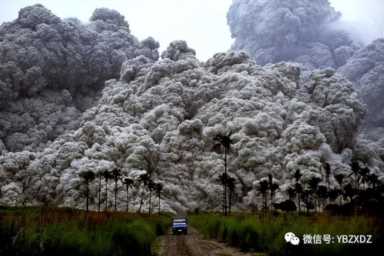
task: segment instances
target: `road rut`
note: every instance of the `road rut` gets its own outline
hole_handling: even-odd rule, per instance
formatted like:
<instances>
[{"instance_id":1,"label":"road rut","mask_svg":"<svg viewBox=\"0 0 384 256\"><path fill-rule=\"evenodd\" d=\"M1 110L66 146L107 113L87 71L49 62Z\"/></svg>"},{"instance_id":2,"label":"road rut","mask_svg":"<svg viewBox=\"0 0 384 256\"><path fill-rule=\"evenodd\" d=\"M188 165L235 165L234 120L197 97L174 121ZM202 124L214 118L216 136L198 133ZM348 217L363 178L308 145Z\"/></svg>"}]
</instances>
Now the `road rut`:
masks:
<instances>
[{"instance_id":1,"label":"road rut","mask_svg":"<svg viewBox=\"0 0 384 256\"><path fill-rule=\"evenodd\" d=\"M161 248L158 256L266 256L266 254L260 253L243 253L233 248L229 247L224 244L220 243L216 241L203 239L202 237L196 230L192 229L188 235L173 235L169 234L161 238Z\"/></svg>"}]
</instances>

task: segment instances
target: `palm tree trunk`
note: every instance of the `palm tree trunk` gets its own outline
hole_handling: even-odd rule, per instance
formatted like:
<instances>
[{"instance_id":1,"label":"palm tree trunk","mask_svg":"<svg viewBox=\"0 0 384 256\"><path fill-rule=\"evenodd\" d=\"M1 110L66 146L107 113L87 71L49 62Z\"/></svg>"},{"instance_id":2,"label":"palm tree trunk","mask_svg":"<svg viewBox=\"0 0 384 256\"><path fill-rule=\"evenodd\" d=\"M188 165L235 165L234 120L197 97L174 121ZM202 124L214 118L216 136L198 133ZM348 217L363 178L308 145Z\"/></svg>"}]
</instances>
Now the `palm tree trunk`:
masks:
<instances>
[{"instance_id":1,"label":"palm tree trunk","mask_svg":"<svg viewBox=\"0 0 384 256\"><path fill-rule=\"evenodd\" d=\"M358 191L359 189L360 186L359 185L359 178L358 174L355 174L355 187Z\"/></svg>"},{"instance_id":2,"label":"palm tree trunk","mask_svg":"<svg viewBox=\"0 0 384 256\"><path fill-rule=\"evenodd\" d=\"M114 210L116 213L117 209L117 177L115 177L115 182L114 197Z\"/></svg>"},{"instance_id":3,"label":"palm tree trunk","mask_svg":"<svg viewBox=\"0 0 384 256\"><path fill-rule=\"evenodd\" d=\"M106 203L105 210L108 210L108 178L105 178L106 186L105 190L106 194Z\"/></svg>"},{"instance_id":4,"label":"palm tree trunk","mask_svg":"<svg viewBox=\"0 0 384 256\"><path fill-rule=\"evenodd\" d=\"M149 203L148 210L149 215L151 215L151 203L152 191L150 188L149 193L149 201L148 205Z\"/></svg>"},{"instance_id":5,"label":"palm tree trunk","mask_svg":"<svg viewBox=\"0 0 384 256\"><path fill-rule=\"evenodd\" d=\"M161 204L160 205L161 199L161 195L159 191L158 196L158 212L160 216L160 212L161 208L160 210Z\"/></svg>"},{"instance_id":6,"label":"palm tree trunk","mask_svg":"<svg viewBox=\"0 0 384 256\"><path fill-rule=\"evenodd\" d=\"M143 202L143 196L140 200L140 205L139 206L138 213L141 213Z\"/></svg>"},{"instance_id":7,"label":"palm tree trunk","mask_svg":"<svg viewBox=\"0 0 384 256\"><path fill-rule=\"evenodd\" d=\"M232 202L232 192L230 189L229 193L228 204L228 212L229 216L231 213L231 209L232 205L231 200Z\"/></svg>"},{"instance_id":8,"label":"palm tree trunk","mask_svg":"<svg viewBox=\"0 0 384 256\"><path fill-rule=\"evenodd\" d=\"M126 212L129 212L129 194L128 196L129 190L129 186L130 185L126 184Z\"/></svg>"},{"instance_id":9,"label":"palm tree trunk","mask_svg":"<svg viewBox=\"0 0 384 256\"><path fill-rule=\"evenodd\" d=\"M227 149L228 148L224 147L224 156L225 160L224 158L225 170L225 174L224 187L223 201L224 215L227 216L227 185L226 181L227 177Z\"/></svg>"},{"instance_id":10,"label":"palm tree trunk","mask_svg":"<svg viewBox=\"0 0 384 256\"><path fill-rule=\"evenodd\" d=\"M266 191L263 195L264 203L264 211L268 210L267 209L267 194Z\"/></svg>"},{"instance_id":11,"label":"palm tree trunk","mask_svg":"<svg viewBox=\"0 0 384 256\"><path fill-rule=\"evenodd\" d=\"M144 200L144 195L142 191L141 191L140 195L141 195L139 207L137 211L139 213L141 213Z\"/></svg>"},{"instance_id":12,"label":"palm tree trunk","mask_svg":"<svg viewBox=\"0 0 384 256\"><path fill-rule=\"evenodd\" d=\"M90 183L86 182L86 212L88 212L89 204L89 184Z\"/></svg>"},{"instance_id":13,"label":"palm tree trunk","mask_svg":"<svg viewBox=\"0 0 384 256\"><path fill-rule=\"evenodd\" d=\"M301 210L301 206L300 197L300 193L297 193L298 208L298 211L300 214Z\"/></svg>"},{"instance_id":14,"label":"palm tree trunk","mask_svg":"<svg viewBox=\"0 0 384 256\"><path fill-rule=\"evenodd\" d=\"M99 176L99 181L98 196L98 212L100 212L101 204L101 180L102 178L100 173Z\"/></svg>"}]
</instances>

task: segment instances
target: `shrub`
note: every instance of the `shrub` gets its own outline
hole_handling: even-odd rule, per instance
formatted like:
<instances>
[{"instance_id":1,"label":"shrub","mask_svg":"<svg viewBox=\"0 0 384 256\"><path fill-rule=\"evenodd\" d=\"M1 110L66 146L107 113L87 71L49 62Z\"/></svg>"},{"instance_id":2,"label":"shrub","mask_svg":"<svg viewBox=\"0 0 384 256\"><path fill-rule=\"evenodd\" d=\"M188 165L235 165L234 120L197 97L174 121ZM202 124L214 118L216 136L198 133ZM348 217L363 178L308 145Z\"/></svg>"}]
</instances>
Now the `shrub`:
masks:
<instances>
[{"instance_id":1,"label":"shrub","mask_svg":"<svg viewBox=\"0 0 384 256\"><path fill-rule=\"evenodd\" d=\"M75 256L79 255L90 256L96 256L111 255L115 256L124 255L132 256L151 255L151 244L155 241L156 237L165 233L170 221L168 217L164 216L146 217L137 215L117 213L91 213L87 214L81 211L66 209L8 209L6 210L0 210L0 241L2 245L0 248L0 255L40 256L49 255L61 256L68 255Z\"/></svg>"},{"instance_id":2,"label":"shrub","mask_svg":"<svg viewBox=\"0 0 384 256\"><path fill-rule=\"evenodd\" d=\"M219 240L247 252L265 252L269 255L357 255L363 252L373 252L374 247L383 247L383 237L382 232L383 224L381 220L375 218L364 216L340 217L324 215L305 216L296 214L283 214L275 216L269 215L239 215L227 217L214 214L205 214L191 216L191 224L202 233L205 237ZM329 234L333 235L344 234L372 234L376 239L374 246L354 245L350 246L341 244L293 246L285 242L284 235L287 232L292 232L301 238L305 234Z\"/></svg>"}]
</instances>

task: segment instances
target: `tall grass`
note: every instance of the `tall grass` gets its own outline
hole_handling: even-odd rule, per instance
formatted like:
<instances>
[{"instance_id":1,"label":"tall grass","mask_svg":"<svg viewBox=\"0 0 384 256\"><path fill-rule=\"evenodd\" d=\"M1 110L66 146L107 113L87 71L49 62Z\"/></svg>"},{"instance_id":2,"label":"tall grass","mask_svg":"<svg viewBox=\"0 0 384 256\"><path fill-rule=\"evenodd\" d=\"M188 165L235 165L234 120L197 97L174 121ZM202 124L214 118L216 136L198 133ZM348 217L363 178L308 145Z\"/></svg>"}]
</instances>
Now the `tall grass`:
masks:
<instances>
[{"instance_id":1,"label":"tall grass","mask_svg":"<svg viewBox=\"0 0 384 256\"><path fill-rule=\"evenodd\" d=\"M344 217L321 215L309 216L305 216L294 214L281 214L276 216L270 215L241 215L226 217L220 215L210 214L196 215L190 217L191 224L201 232L205 237L219 240L225 242L230 245L239 248L243 251L260 252L268 253L268 255L362 255L366 253L372 253L368 255L375 255L375 249L384 248L383 239L382 221L373 218L361 216ZM372 234L374 237L374 244L368 245L349 245L336 243L316 245L303 245L302 239L304 234L329 234L333 235L348 234ZM287 232L294 232L301 240L301 245L295 246L286 243L283 235Z\"/></svg>"},{"instance_id":2,"label":"tall grass","mask_svg":"<svg viewBox=\"0 0 384 256\"><path fill-rule=\"evenodd\" d=\"M54 255L60 256L68 255L72 256L81 255L90 256L117 255L130 255L134 256L147 255L151 255L151 245L159 235L163 235L168 227L170 222L169 217L163 216L157 216L147 217L131 214L115 213L89 213L68 209L39 209L0 209L0 255L29 255L33 256Z\"/></svg>"}]
</instances>

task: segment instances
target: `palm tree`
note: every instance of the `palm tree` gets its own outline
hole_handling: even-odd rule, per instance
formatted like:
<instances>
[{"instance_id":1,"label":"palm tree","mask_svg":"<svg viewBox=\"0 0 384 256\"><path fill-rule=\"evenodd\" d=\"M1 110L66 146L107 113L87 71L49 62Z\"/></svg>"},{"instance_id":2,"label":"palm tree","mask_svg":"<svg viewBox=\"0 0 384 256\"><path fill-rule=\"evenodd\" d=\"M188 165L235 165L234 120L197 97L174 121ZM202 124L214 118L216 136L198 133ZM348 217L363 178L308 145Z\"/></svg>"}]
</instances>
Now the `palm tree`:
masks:
<instances>
[{"instance_id":1,"label":"palm tree","mask_svg":"<svg viewBox=\"0 0 384 256\"><path fill-rule=\"evenodd\" d=\"M318 184L317 195L319 199L319 207L321 211L322 206L324 206L329 196L328 184L325 186L324 184L320 184L319 186Z\"/></svg>"},{"instance_id":2,"label":"palm tree","mask_svg":"<svg viewBox=\"0 0 384 256\"><path fill-rule=\"evenodd\" d=\"M342 205L342 198L341 194L342 196L343 183L345 176L345 175L341 173L336 175L335 174L335 178L337 182L339 185L339 193L338 193L340 197L339 200L339 205Z\"/></svg>"},{"instance_id":3,"label":"palm tree","mask_svg":"<svg viewBox=\"0 0 384 256\"><path fill-rule=\"evenodd\" d=\"M224 148L224 172L225 176L223 177L227 177L227 156L229 153L233 142L231 139L232 132L227 133L229 134L219 134L215 136L214 140L217 144L214 146L220 146ZM224 215L227 216L227 209L228 205L227 200L227 184L225 181L223 184L224 189L223 190L223 203Z\"/></svg>"},{"instance_id":4,"label":"palm tree","mask_svg":"<svg viewBox=\"0 0 384 256\"><path fill-rule=\"evenodd\" d=\"M220 182L224 188L228 187L227 186L227 175L226 173L222 173L219 177ZM224 215L228 214L226 212L226 197L227 196L223 195L223 211ZM224 189L225 192L226 189Z\"/></svg>"},{"instance_id":5,"label":"palm tree","mask_svg":"<svg viewBox=\"0 0 384 256\"><path fill-rule=\"evenodd\" d=\"M147 173L140 175L138 181L138 185L141 186L141 184L143 188L147 187L148 183L149 183L150 177L148 173ZM139 213L141 213L142 208L144 201L144 193L141 193L140 203L139 207L137 211Z\"/></svg>"},{"instance_id":6,"label":"palm tree","mask_svg":"<svg viewBox=\"0 0 384 256\"><path fill-rule=\"evenodd\" d=\"M315 176L311 178L308 183L309 183L309 191L312 196L314 199L314 206L316 212L317 210L317 194L318 186L321 181L321 178Z\"/></svg>"},{"instance_id":7,"label":"palm tree","mask_svg":"<svg viewBox=\"0 0 384 256\"><path fill-rule=\"evenodd\" d=\"M90 171L84 171L86 172L81 172L79 175L83 180L85 184L86 188L86 193L85 191L86 199L86 210L88 213L89 207L89 183L93 181L95 179L95 175L94 172Z\"/></svg>"},{"instance_id":8,"label":"palm tree","mask_svg":"<svg viewBox=\"0 0 384 256\"><path fill-rule=\"evenodd\" d=\"M303 188L301 184L300 185L300 180L302 176L301 171L298 169L297 169L294 174L295 182L295 189L297 197L298 211L299 213L301 210L301 202L300 202L302 191L303 193Z\"/></svg>"},{"instance_id":9,"label":"palm tree","mask_svg":"<svg viewBox=\"0 0 384 256\"><path fill-rule=\"evenodd\" d=\"M123 184L125 185L126 189L126 212L129 212L129 188L133 186L134 182L134 180L127 177L123 179Z\"/></svg>"},{"instance_id":10,"label":"palm tree","mask_svg":"<svg viewBox=\"0 0 384 256\"><path fill-rule=\"evenodd\" d=\"M371 186L372 189L375 190L379 183L379 181L377 175L373 174L369 174L367 178L368 182Z\"/></svg>"},{"instance_id":11,"label":"palm tree","mask_svg":"<svg viewBox=\"0 0 384 256\"><path fill-rule=\"evenodd\" d=\"M111 173L114 180L115 185L114 192L114 210L116 213L117 209L117 201L118 183L117 185L120 175L121 177L121 170L117 168L116 168L112 170L112 173Z\"/></svg>"},{"instance_id":12,"label":"palm tree","mask_svg":"<svg viewBox=\"0 0 384 256\"><path fill-rule=\"evenodd\" d=\"M158 170L158 166L161 159L160 158L160 153L157 149L152 147L150 143L146 142L141 145L144 150L140 153L139 161L138 159L136 162L137 168L141 169L146 171L146 173L141 175L140 176L138 180L138 186L142 185L150 190L150 198L153 188L151 183L151 188L148 187L152 177L152 174L157 172ZM144 194L143 192L140 201L140 205L138 211L140 214L141 212L142 206L144 202Z\"/></svg>"},{"instance_id":13,"label":"palm tree","mask_svg":"<svg viewBox=\"0 0 384 256\"><path fill-rule=\"evenodd\" d=\"M149 195L148 210L148 214L151 215L152 203L152 191L155 190L156 186L156 184L151 180L150 179L147 185L149 191Z\"/></svg>"},{"instance_id":14,"label":"palm tree","mask_svg":"<svg viewBox=\"0 0 384 256\"><path fill-rule=\"evenodd\" d=\"M287 190L287 192L289 199L293 201L296 196L296 191L294 187L289 187Z\"/></svg>"},{"instance_id":15,"label":"palm tree","mask_svg":"<svg viewBox=\"0 0 384 256\"><path fill-rule=\"evenodd\" d=\"M355 189L359 189L359 181L360 169L360 165L358 161L352 161L351 165L352 173L348 176L354 175L355 181Z\"/></svg>"},{"instance_id":16,"label":"palm tree","mask_svg":"<svg viewBox=\"0 0 384 256\"><path fill-rule=\"evenodd\" d=\"M306 211L308 215L309 209L313 209L314 207L313 203L310 199L310 197L311 193L312 193L310 189L306 188L307 189L304 189L301 193L302 198L304 203L306 207Z\"/></svg>"},{"instance_id":17,"label":"palm tree","mask_svg":"<svg viewBox=\"0 0 384 256\"><path fill-rule=\"evenodd\" d=\"M158 212L160 216L161 204L160 204L161 202L161 193L163 189L163 184L159 183L156 183L155 185L155 189L158 199Z\"/></svg>"},{"instance_id":18,"label":"palm tree","mask_svg":"<svg viewBox=\"0 0 384 256\"><path fill-rule=\"evenodd\" d=\"M301 212L301 200L303 191L304 191L302 186L301 183L297 182L296 184L295 182L295 187L297 198L298 208L298 212Z\"/></svg>"},{"instance_id":19,"label":"palm tree","mask_svg":"<svg viewBox=\"0 0 384 256\"><path fill-rule=\"evenodd\" d=\"M264 203L263 208L265 210L267 210L267 193L269 188L268 183L268 181L264 179L262 179L259 183L258 189L259 193L263 196L263 205Z\"/></svg>"},{"instance_id":20,"label":"palm tree","mask_svg":"<svg viewBox=\"0 0 384 256\"><path fill-rule=\"evenodd\" d=\"M112 178L111 172L107 170L106 170L102 172L102 176L104 177L105 181L105 185L106 201L105 210L108 210L108 181L111 177Z\"/></svg>"},{"instance_id":21,"label":"palm tree","mask_svg":"<svg viewBox=\"0 0 384 256\"><path fill-rule=\"evenodd\" d=\"M21 182L21 191L22 191L21 195L23 195L21 201L22 206L25 207L27 203L31 200L31 195L32 194L28 193L28 190L32 185L33 178L30 176L25 176L27 177L23 177L23 179ZM2 197L1 192L0 190L0 198Z\"/></svg>"},{"instance_id":22,"label":"palm tree","mask_svg":"<svg viewBox=\"0 0 384 256\"><path fill-rule=\"evenodd\" d=\"M273 205L274 204L274 200L275 192L279 189L279 185L276 183L272 183L269 189L270 189L271 196L270 201L271 209Z\"/></svg>"},{"instance_id":23,"label":"palm tree","mask_svg":"<svg viewBox=\"0 0 384 256\"><path fill-rule=\"evenodd\" d=\"M330 187L330 182L331 168L330 164L327 162L326 161L323 165L325 171L325 175L327 184L327 188L329 191Z\"/></svg>"},{"instance_id":24,"label":"palm tree","mask_svg":"<svg viewBox=\"0 0 384 256\"><path fill-rule=\"evenodd\" d=\"M272 209L274 197L276 190L280 189L279 188L279 185L273 181L273 177L272 174L269 174L268 177L268 188L270 191L270 208Z\"/></svg>"},{"instance_id":25,"label":"palm tree","mask_svg":"<svg viewBox=\"0 0 384 256\"><path fill-rule=\"evenodd\" d=\"M233 195L235 191L236 185L236 179L230 176L228 176L227 181L228 193L229 191L228 200L228 212L229 216L231 214L232 202Z\"/></svg>"},{"instance_id":26,"label":"palm tree","mask_svg":"<svg viewBox=\"0 0 384 256\"><path fill-rule=\"evenodd\" d=\"M102 211L101 210L101 195L102 183L101 185L102 181L103 174L102 172L98 172L97 174L98 180L98 212Z\"/></svg>"},{"instance_id":27,"label":"palm tree","mask_svg":"<svg viewBox=\"0 0 384 256\"><path fill-rule=\"evenodd\" d=\"M366 185L368 182L368 177L370 172L371 172L368 166L366 166L360 169L360 174L361 178L364 183L362 184L364 185L363 189L366 189Z\"/></svg>"},{"instance_id":28,"label":"palm tree","mask_svg":"<svg viewBox=\"0 0 384 256\"><path fill-rule=\"evenodd\" d=\"M344 195L347 199L348 197L351 203L355 194L356 189L354 189L351 183L348 183L344 188Z\"/></svg>"},{"instance_id":29,"label":"palm tree","mask_svg":"<svg viewBox=\"0 0 384 256\"><path fill-rule=\"evenodd\" d=\"M343 192L339 189L331 189L330 191L329 189L328 196L330 200L330 201L334 202L342 193ZM339 204L341 207L341 201L340 199Z\"/></svg>"}]
</instances>

